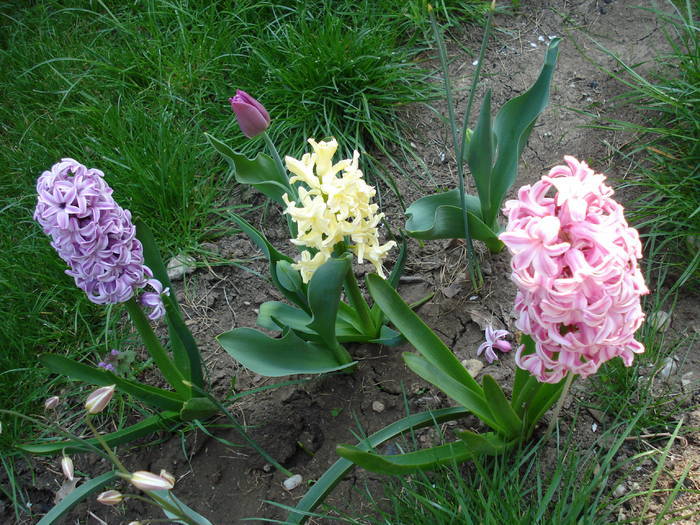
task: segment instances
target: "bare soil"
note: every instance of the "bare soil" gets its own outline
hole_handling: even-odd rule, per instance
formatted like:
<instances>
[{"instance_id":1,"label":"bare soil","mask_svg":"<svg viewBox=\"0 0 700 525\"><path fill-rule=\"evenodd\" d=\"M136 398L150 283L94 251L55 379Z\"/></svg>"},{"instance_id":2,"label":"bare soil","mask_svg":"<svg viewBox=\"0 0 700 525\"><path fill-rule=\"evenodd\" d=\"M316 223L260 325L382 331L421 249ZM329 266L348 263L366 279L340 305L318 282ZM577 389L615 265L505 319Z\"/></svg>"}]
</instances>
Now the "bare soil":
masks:
<instances>
[{"instance_id":1,"label":"bare soil","mask_svg":"<svg viewBox=\"0 0 700 525\"><path fill-rule=\"evenodd\" d=\"M165 468L177 476L176 495L216 524L235 524L248 517L284 519L286 512L266 501L294 505L305 492L306 482L318 478L337 458L334 449L337 443L356 443L359 432L371 433L406 415L406 403L412 412L450 405L446 397L408 371L400 356L409 346L397 348L357 345L349 349L360 362L356 373L311 378L305 384L286 386L242 399L231 408L251 429L251 436L285 467L303 476L305 484L289 493L281 487L284 477L248 448L228 446L194 428L142 446L119 451L129 468L155 471ZM603 113L624 119L637 118L613 101L625 88L604 70L619 71L619 66L597 46L596 41L632 64L649 61L665 47L662 31L654 14L633 7L652 3L636 0L537 0L525 3L519 16L498 15L475 107L486 89L492 89L494 108L523 91L536 79L550 36L564 36L549 106L538 122L524 153L516 186L533 182L569 154L585 160L597 171L606 173L614 187L631 176L629 164L614 152L635 138L590 127L592 116ZM475 293L465 279L464 244L454 241L418 243L410 241L406 278L398 290L410 302L432 293L436 294L418 312L462 360L474 358L486 323L514 330L511 308L516 291L509 278L509 256L479 250L485 278L485 288ZM203 261L202 268L176 285L178 297L186 307L187 321L201 347L213 389L220 397L230 393L233 378L236 392L275 383L241 368L216 344L215 336L234 327L254 326L259 305L280 296L275 289L258 276L238 266L208 266ZM456 179L447 126L428 107L408 107L403 116L413 130L411 140L431 175L428 183L417 175L424 169L418 165L403 166L417 177L412 181L395 173L406 203L437 189L454 187ZM673 447L671 480L689 462L694 462L685 486L700 488L700 448L699 417L700 395L697 390L680 398L690 416L681 433L685 441ZM464 111L474 60L461 49L478 49L482 31L466 27L452 34L460 43L450 45L452 77L458 90L458 110ZM117 510L92 503L81 506L66 523L123 523L147 517L160 517L158 511L133 502ZM360 516L366 503L358 490L366 485L378 491L383 478L355 469L334 491L327 503ZM51 460L42 474L29 483L35 511L48 507L63 479ZM698 332L698 298L687 294L681 299L671 321L671 330L677 334ZM249 260L257 252L243 234L203 247L225 260ZM583 446L594 441L614 415L583 411L579 416L576 439ZM667 387L681 395L680 376L692 370L700 378L700 358L692 349L682 348L679 366ZM289 248L285 228L276 209L258 221L275 246ZM514 366L511 354L482 369L505 385L510 385ZM383 192L383 210L395 228L405 220L396 199L387 191ZM588 381L578 381L562 420L567 421L589 389ZM90 457L76 458L77 467L90 475L100 475L108 466ZM235 431L213 427L208 430L220 439L242 443ZM662 446L663 440L633 442L625 452L629 455L648 446ZM0 523L14 523L10 503L0 504ZM259 258L246 265L264 276L267 263ZM642 485L648 483L651 466L634 474ZM434 430L419 432L420 442L431 443ZM378 413L371 404L381 402L385 409ZM683 501L684 505L700 505L699 499ZM446 115L444 104L436 104L437 112ZM619 192L618 197L624 202L632 196Z\"/></svg>"}]
</instances>

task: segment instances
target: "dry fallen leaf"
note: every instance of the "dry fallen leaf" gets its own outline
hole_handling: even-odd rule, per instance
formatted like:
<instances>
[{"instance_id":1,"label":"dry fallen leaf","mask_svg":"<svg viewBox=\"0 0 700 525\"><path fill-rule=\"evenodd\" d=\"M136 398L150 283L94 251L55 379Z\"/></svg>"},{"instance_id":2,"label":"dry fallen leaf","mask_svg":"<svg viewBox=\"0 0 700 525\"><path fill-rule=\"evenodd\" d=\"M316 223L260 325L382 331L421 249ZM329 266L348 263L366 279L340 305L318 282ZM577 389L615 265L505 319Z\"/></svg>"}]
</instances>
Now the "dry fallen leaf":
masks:
<instances>
[{"instance_id":1,"label":"dry fallen leaf","mask_svg":"<svg viewBox=\"0 0 700 525\"><path fill-rule=\"evenodd\" d=\"M60 488L56 491L54 499L54 504L58 504L66 497L76 488L77 484L82 478L76 477L75 476L73 480L64 479L63 483Z\"/></svg>"}]
</instances>

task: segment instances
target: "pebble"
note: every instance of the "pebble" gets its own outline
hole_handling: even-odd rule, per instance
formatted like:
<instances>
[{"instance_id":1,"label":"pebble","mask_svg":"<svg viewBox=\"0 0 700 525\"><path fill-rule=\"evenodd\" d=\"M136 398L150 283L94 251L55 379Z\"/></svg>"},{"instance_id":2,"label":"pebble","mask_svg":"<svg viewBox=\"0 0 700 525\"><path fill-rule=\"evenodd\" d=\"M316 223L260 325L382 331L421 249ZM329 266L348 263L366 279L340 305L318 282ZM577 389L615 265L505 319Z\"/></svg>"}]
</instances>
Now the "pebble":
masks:
<instances>
[{"instance_id":1,"label":"pebble","mask_svg":"<svg viewBox=\"0 0 700 525\"><path fill-rule=\"evenodd\" d=\"M667 357L662 361L663 365L660 372L660 376L665 379L667 379L673 374L677 371L678 367L677 363L675 359L671 357Z\"/></svg>"},{"instance_id":2,"label":"pebble","mask_svg":"<svg viewBox=\"0 0 700 525\"><path fill-rule=\"evenodd\" d=\"M695 382L693 378L694 372L690 371L683 374L681 378L681 385L684 392L688 393L692 391L694 382Z\"/></svg>"},{"instance_id":3,"label":"pebble","mask_svg":"<svg viewBox=\"0 0 700 525\"><path fill-rule=\"evenodd\" d=\"M661 332L665 332L669 328L670 324L670 314L662 310L659 310L649 315L647 321L654 330Z\"/></svg>"},{"instance_id":4,"label":"pebble","mask_svg":"<svg viewBox=\"0 0 700 525\"><path fill-rule=\"evenodd\" d=\"M480 371L484 368L484 363L477 359L468 359L461 362L461 363L467 370L472 377L476 377Z\"/></svg>"},{"instance_id":5,"label":"pebble","mask_svg":"<svg viewBox=\"0 0 700 525\"><path fill-rule=\"evenodd\" d=\"M617 498L621 497L625 494L627 489L626 488L624 484L618 484L613 491L613 496Z\"/></svg>"},{"instance_id":6,"label":"pebble","mask_svg":"<svg viewBox=\"0 0 700 525\"><path fill-rule=\"evenodd\" d=\"M283 486L285 490L290 491L298 487L302 483L303 479L301 475L296 474L283 481Z\"/></svg>"},{"instance_id":7,"label":"pebble","mask_svg":"<svg viewBox=\"0 0 700 525\"><path fill-rule=\"evenodd\" d=\"M188 255L180 254L170 259L166 267L168 278L172 281L178 280L191 273L195 271L195 259Z\"/></svg>"},{"instance_id":8,"label":"pebble","mask_svg":"<svg viewBox=\"0 0 700 525\"><path fill-rule=\"evenodd\" d=\"M385 409L385 405L380 401L375 401L373 402L372 403L372 410L375 412L380 413L384 411Z\"/></svg>"}]
</instances>

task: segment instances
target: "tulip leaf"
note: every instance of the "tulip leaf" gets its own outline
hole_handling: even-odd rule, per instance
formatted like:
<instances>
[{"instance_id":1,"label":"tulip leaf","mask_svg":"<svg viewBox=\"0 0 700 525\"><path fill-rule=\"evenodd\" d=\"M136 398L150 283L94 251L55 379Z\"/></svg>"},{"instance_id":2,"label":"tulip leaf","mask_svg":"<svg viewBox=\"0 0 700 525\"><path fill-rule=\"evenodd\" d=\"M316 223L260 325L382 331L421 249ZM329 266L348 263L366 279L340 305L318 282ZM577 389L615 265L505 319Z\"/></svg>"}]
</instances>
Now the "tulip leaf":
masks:
<instances>
[{"instance_id":1,"label":"tulip leaf","mask_svg":"<svg viewBox=\"0 0 700 525\"><path fill-rule=\"evenodd\" d=\"M312 319L307 326L321 337L325 344L331 347L337 343L335 326L343 284L347 272L351 270L350 254L347 254L339 258L332 258L316 269L309 283L307 292L308 304L312 314Z\"/></svg>"},{"instance_id":2,"label":"tulip leaf","mask_svg":"<svg viewBox=\"0 0 700 525\"><path fill-rule=\"evenodd\" d=\"M404 454L390 455L380 455L376 453L364 451L356 447L344 445L337 445L336 450L338 455L371 472L390 475L397 475L433 469L441 465L463 462L479 454L479 450L474 450L461 441L451 443Z\"/></svg>"},{"instance_id":3,"label":"tulip leaf","mask_svg":"<svg viewBox=\"0 0 700 525\"><path fill-rule=\"evenodd\" d=\"M454 238L464 238L465 236L458 188L447 192L426 196L415 201L407 208L405 213L409 217L406 223L406 230L411 237L428 240ZM491 251L496 252L502 250L503 244L497 237L498 232L496 226L491 227L483 222L481 208L478 197L470 195L465 195L469 227L472 238L483 241Z\"/></svg>"},{"instance_id":4,"label":"tulip leaf","mask_svg":"<svg viewBox=\"0 0 700 525\"><path fill-rule=\"evenodd\" d=\"M482 382L484 395L494 417L510 437L515 438L522 436L523 431L523 426L521 420L511 406L502 389L490 375L484 375Z\"/></svg>"},{"instance_id":5,"label":"tulip leaf","mask_svg":"<svg viewBox=\"0 0 700 525\"><path fill-rule=\"evenodd\" d=\"M192 525L213 525L211 521L195 511L180 500L169 490L154 490L152 492L164 500L169 504L179 510L180 514L175 514L163 508L162 509L166 517L178 523L185 523L180 518L184 516L188 518L188 523Z\"/></svg>"},{"instance_id":6,"label":"tulip leaf","mask_svg":"<svg viewBox=\"0 0 700 525\"><path fill-rule=\"evenodd\" d=\"M61 518L66 514L74 507L82 502L91 495L101 490L104 486L118 478L118 474L114 471L109 471L95 478L88 480L73 490L64 498L47 512L36 525L52 525L60 522Z\"/></svg>"},{"instance_id":7,"label":"tulip leaf","mask_svg":"<svg viewBox=\"0 0 700 525\"><path fill-rule=\"evenodd\" d=\"M408 416L387 426L371 435L357 445L358 449L366 451L376 447L406 431L457 419L465 416L469 413L462 407L453 407L424 412ZM287 522L293 525L303 523L306 519L306 514L316 508L353 467L353 463L345 458L341 458L334 463L311 487L304 496L297 504L295 510L288 515Z\"/></svg>"},{"instance_id":8,"label":"tulip leaf","mask_svg":"<svg viewBox=\"0 0 700 525\"><path fill-rule=\"evenodd\" d=\"M220 335L216 338L223 348L235 359L247 368L263 376L276 377L294 374L318 374L340 370L352 366L355 362L339 365L334 356L331 349L319 344L303 340L291 330L287 329L279 339L272 338L259 331L248 328L238 328Z\"/></svg>"},{"instance_id":9,"label":"tulip leaf","mask_svg":"<svg viewBox=\"0 0 700 525\"><path fill-rule=\"evenodd\" d=\"M75 380L80 380L98 386L107 386L115 384L119 390L129 394L149 405L162 410L180 411L185 399L178 393L146 385L120 377L106 370L86 365L65 357L53 354L42 354L38 357L41 363L52 371L66 376Z\"/></svg>"},{"instance_id":10,"label":"tulip leaf","mask_svg":"<svg viewBox=\"0 0 700 525\"><path fill-rule=\"evenodd\" d=\"M402 334L390 328L385 325L383 325L380 330L379 337L368 341L375 344L380 344L386 346L397 346L406 341Z\"/></svg>"},{"instance_id":11,"label":"tulip leaf","mask_svg":"<svg viewBox=\"0 0 700 525\"><path fill-rule=\"evenodd\" d=\"M367 286L372 297L388 319L427 361L457 382L463 384L468 389L478 396L483 395L482 390L478 383L473 379L453 353L444 343L420 318L403 300L390 284L376 274L371 274L366 277Z\"/></svg>"},{"instance_id":12,"label":"tulip leaf","mask_svg":"<svg viewBox=\"0 0 700 525\"><path fill-rule=\"evenodd\" d=\"M496 147L496 157L491 176L491 203L500 203L489 208L488 213L483 215L484 222L491 225L496 219L500 204L517 178L518 161L533 128L536 120L548 104L550 85L557 61L560 38L555 38L550 41L541 71L535 83L524 93L512 99L503 105L494 120L493 127L497 142Z\"/></svg>"},{"instance_id":13,"label":"tulip leaf","mask_svg":"<svg viewBox=\"0 0 700 525\"><path fill-rule=\"evenodd\" d=\"M226 144L209 134L205 133L206 138L215 150L224 157L238 183L245 184L255 187L259 191L282 206L286 206L282 198L285 193L292 195L293 193L285 174L280 172L274 160L267 155L260 153L253 159L249 159L242 155L237 153Z\"/></svg>"},{"instance_id":14,"label":"tulip leaf","mask_svg":"<svg viewBox=\"0 0 700 525\"><path fill-rule=\"evenodd\" d=\"M239 215L231 212L230 217L263 253L269 262L269 269L271 278L276 288L291 302L297 305L304 310L308 312L308 308L305 290L297 291L292 291L283 286L279 278L277 271L277 262L284 261L290 264L294 262L291 258L283 254L276 249L269 242L264 235Z\"/></svg>"},{"instance_id":15,"label":"tulip leaf","mask_svg":"<svg viewBox=\"0 0 700 525\"><path fill-rule=\"evenodd\" d=\"M403 357L406 364L411 370L422 378L438 388L455 401L471 412L489 426L500 432L505 432L506 428L494 417L481 389L477 392L470 389L464 384L449 375L439 368L420 356L412 353L404 353Z\"/></svg>"},{"instance_id":16,"label":"tulip leaf","mask_svg":"<svg viewBox=\"0 0 700 525\"><path fill-rule=\"evenodd\" d=\"M116 446L126 443L160 430L167 430L172 424L180 421L179 412L165 411L149 417L140 422L123 429L99 436L109 445ZM39 442L16 445L17 448L29 453L39 455L50 455L62 451L68 453L89 451L88 444L98 448L101 443L94 438L82 440L86 443L75 440L67 440Z\"/></svg>"}]
</instances>

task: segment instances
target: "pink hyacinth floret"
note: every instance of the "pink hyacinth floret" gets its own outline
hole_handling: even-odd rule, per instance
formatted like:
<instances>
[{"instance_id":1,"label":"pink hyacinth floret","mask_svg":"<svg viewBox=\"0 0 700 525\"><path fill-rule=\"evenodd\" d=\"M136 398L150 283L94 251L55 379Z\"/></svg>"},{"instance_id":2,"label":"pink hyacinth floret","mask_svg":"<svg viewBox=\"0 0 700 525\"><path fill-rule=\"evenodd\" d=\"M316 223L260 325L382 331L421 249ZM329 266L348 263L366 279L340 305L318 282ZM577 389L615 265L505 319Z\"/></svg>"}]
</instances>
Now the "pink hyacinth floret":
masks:
<instances>
[{"instance_id":1,"label":"pink hyacinth floret","mask_svg":"<svg viewBox=\"0 0 700 525\"><path fill-rule=\"evenodd\" d=\"M611 198L613 190L604 183L605 175L595 173L585 163L566 155L566 164L555 167L537 183L520 188L517 200L506 201L504 209L509 221L506 231L499 236L512 253L512 278L519 290L515 300L518 329L532 337L536 344L535 353L523 355L524 345L516 353L516 364L533 374L542 382L557 383L569 373L586 377L597 372L602 363L619 356L627 367L631 365L634 354L644 352L644 346L633 338L644 319L639 297L649 292L637 263L642 255L638 232L627 224L623 214L623 207Z\"/></svg>"},{"instance_id":2,"label":"pink hyacinth floret","mask_svg":"<svg viewBox=\"0 0 700 525\"><path fill-rule=\"evenodd\" d=\"M100 170L87 168L73 159L65 158L43 173L37 181L38 198L34 218L52 240L51 244L70 268L65 272L74 278L76 285L84 291L92 302L99 304L124 302L132 298L138 289L150 285L157 293L147 293L144 305L154 309L148 316L153 319L163 315L163 305L159 295L162 290L162 284L153 278L152 272L144 263L143 248L136 236L136 229L131 220L130 212L121 208L112 198L112 190L103 179L104 175Z\"/></svg>"},{"instance_id":3,"label":"pink hyacinth floret","mask_svg":"<svg viewBox=\"0 0 700 525\"><path fill-rule=\"evenodd\" d=\"M503 352L509 352L512 348L511 344L507 341L503 339L509 335L508 330L496 330L490 325L485 327L485 337L486 341L479 346L477 350L477 355L481 355L483 353L487 361L491 364L494 360L498 360L498 357L495 351L496 350Z\"/></svg>"}]
</instances>

